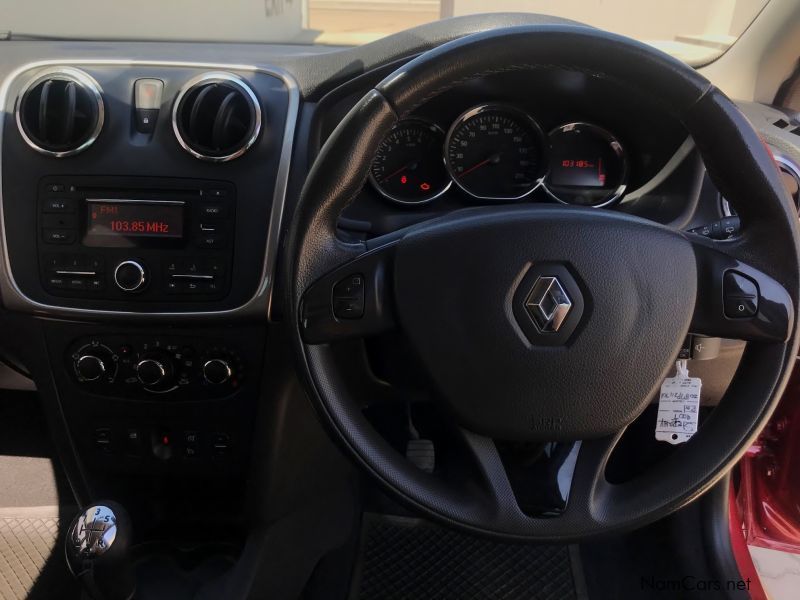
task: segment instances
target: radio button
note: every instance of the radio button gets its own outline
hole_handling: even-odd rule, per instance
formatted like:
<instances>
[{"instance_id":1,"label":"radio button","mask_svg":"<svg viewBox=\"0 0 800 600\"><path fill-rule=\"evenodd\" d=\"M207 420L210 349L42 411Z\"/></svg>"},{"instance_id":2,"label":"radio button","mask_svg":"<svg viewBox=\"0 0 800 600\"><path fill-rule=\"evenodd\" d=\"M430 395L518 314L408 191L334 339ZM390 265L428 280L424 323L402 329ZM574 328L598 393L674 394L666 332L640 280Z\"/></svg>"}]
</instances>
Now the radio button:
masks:
<instances>
[{"instance_id":1,"label":"radio button","mask_svg":"<svg viewBox=\"0 0 800 600\"><path fill-rule=\"evenodd\" d=\"M201 219L221 219L227 217L227 206L223 203L205 203L200 205L200 215Z\"/></svg>"},{"instance_id":2,"label":"radio button","mask_svg":"<svg viewBox=\"0 0 800 600\"><path fill-rule=\"evenodd\" d=\"M116 268L114 274L114 279L117 286L122 290L128 292L135 292L144 288L146 284L147 278L145 268L140 264L133 260L127 260L119 264Z\"/></svg>"},{"instance_id":3,"label":"radio button","mask_svg":"<svg viewBox=\"0 0 800 600\"><path fill-rule=\"evenodd\" d=\"M58 229L45 229L43 235L45 243L54 244L71 244L75 242L76 236L75 231Z\"/></svg>"},{"instance_id":4,"label":"radio button","mask_svg":"<svg viewBox=\"0 0 800 600\"><path fill-rule=\"evenodd\" d=\"M92 278L87 280L87 289L90 291L102 291L104 288L104 281L99 278Z\"/></svg>"},{"instance_id":5,"label":"radio button","mask_svg":"<svg viewBox=\"0 0 800 600\"><path fill-rule=\"evenodd\" d=\"M47 285L53 288L62 289L67 289L67 280L60 276L51 276L46 279Z\"/></svg>"},{"instance_id":6,"label":"radio button","mask_svg":"<svg viewBox=\"0 0 800 600\"><path fill-rule=\"evenodd\" d=\"M71 199L48 199L43 202L42 212L47 213L63 213L70 214L75 212L75 201Z\"/></svg>"},{"instance_id":7,"label":"radio button","mask_svg":"<svg viewBox=\"0 0 800 600\"><path fill-rule=\"evenodd\" d=\"M202 248L211 249L222 248L225 244L225 240L224 236L217 234L207 234L199 237L197 241L197 245Z\"/></svg>"}]
</instances>

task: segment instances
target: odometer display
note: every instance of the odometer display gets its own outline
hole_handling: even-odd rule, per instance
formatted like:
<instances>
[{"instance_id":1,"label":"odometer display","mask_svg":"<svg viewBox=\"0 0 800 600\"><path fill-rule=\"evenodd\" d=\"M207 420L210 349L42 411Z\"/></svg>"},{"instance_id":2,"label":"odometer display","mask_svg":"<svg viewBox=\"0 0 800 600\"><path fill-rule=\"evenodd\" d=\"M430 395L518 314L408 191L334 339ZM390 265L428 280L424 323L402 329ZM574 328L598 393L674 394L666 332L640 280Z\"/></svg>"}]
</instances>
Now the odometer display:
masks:
<instances>
[{"instance_id":1,"label":"odometer display","mask_svg":"<svg viewBox=\"0 0 800 600\"><path fill-rule=\"evenodd\" d=\"M608 204L621 197L626 188L627 176L627 161L621 144L613 135L598 126L586 123L570 123L558 127L549 134L550 156L550 163L549 173L545 182L547 191L558 200L564 203L598 207Z\"/></svg>"},{"instance_id":2,"label":"odometer display","mask_svg":"<svg viewBox=\"0 0 800 600\"><path fill-rule=\"evenodd\" d=\"M495 105L486 105L471 109L458 118L451 128L445 143L445 155L447 167L454 181L467 193L477 198L495 200L518 200L530 193L540 184L543 177L543 135L536 122L526 114L511 107Z\"/></svg>"},{"instance_id":3,"label":"odometer display","mask_svg":"<svg viewBox=\"0 0 800 600\"><path fill-rule=\"evenodd\" d=\"M431 201L447 190L451 183L442 158L444 132L436 125L419 120L406 120L398 123L382 142L370 168L370 180L375 188L386 198L404 204L421 204Z\"/></svg>"}]
</instances>

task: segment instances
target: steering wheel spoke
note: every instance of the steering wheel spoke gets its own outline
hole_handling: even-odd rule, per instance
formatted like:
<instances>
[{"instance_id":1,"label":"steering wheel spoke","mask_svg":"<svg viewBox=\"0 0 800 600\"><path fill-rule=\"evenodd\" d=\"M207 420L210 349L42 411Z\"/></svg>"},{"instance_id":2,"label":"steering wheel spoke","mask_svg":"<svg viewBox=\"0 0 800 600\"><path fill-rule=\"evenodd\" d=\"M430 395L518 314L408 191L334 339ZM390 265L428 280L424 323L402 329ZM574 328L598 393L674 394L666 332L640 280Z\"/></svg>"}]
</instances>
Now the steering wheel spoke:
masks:
<instances>
[{"instance_id":1,"label":"steering wheel spoke","mask_svg":"<svg viewBox=\"0 0 800 600\"><path fill-rule=\"evenodd\" d=\"M375 335L392 329L395 324L391 290L391 272L396 242L389 242L368 251L323 276L311 285L303 295L301 314L301 329L304 341L310 344L319 344L343 339Z\"/></svg>"},{"instance_id":2,"label":"steering wheel spoke","mask_svg":"<svg viewBox=\"0 0 800 600\"><path fill-rule=\"evenodd\" d=\"M794 310L791 297L783 285L765 273L722 250L719 243L710 242L704 238L692 239L697 268L697 296L690 329L693 333L749 341L785 342L791 333L794 320Z\"/></svg>"},{"instance_id":3,"label":"steering wheel spoke","mask_svg":"<svg viewBox=\"0 0 800 600\"><path fill-rule=\"evenodd\" d=\"M486 510L502 516L506 520L526 521L558 518L582 520L601 518L604 511L601 507L610 485L605 478L606 466L624 431L600 438L570 443L549 443L547 467L525 477L528 481L521 481L522 485L536 487L538 499L546 497L548 502L537 501L535 509L531 510L531 502L515 492L514 485L497 445L492 438L460 428L461 437L479 474L479 485L485 492ZM530 477L540 477L531 483Z\"/></svg>"}]
</instances>

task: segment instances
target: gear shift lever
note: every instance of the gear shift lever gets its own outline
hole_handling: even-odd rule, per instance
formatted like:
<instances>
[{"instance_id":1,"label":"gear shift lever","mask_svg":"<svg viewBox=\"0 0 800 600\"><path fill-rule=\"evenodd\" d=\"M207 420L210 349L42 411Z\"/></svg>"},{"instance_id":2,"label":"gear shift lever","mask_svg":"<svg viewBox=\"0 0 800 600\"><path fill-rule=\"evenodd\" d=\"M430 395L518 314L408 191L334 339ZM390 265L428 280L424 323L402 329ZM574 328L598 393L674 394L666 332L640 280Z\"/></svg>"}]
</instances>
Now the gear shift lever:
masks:
<instances>
[{"instance_id":1,"label":"gear shift lever","mask_svg":"<svg viewBox=\"0 0 800 600\"><path fill-rule=\"evenodd\" d=\"M105 501L88 507L76 516L69 529L66 541L66 556L69 567L74 576L81 582L87 595L94 600L131 600L135 591L135 581L129 553L131 538L131 528L130 517L122 506L114 502Z\"/></svg>"}]
</instances>

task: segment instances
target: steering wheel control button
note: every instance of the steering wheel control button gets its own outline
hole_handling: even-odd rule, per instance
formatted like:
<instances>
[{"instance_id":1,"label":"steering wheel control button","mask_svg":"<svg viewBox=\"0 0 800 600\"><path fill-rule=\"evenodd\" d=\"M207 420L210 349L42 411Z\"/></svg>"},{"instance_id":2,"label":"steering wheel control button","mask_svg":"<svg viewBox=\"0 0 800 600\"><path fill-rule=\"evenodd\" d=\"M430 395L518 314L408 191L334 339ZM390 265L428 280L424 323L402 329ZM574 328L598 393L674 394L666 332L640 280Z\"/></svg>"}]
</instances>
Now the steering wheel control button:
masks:
<instances>
[{"instance_id":1,"label":"steering wheel control button","mask_svg":"<svg viewBox=\"0 0 800 600\"><path fill-rule=\"evenodd\" d=\"M526 302L526 309L542 332L557 332L568 315L572 307L572 303L557 277L543 276L537 280Z\"/></svg>"},{"instance_id":2,"label":"steering wheel control button","mask_svg":"<svg viewBox=\"0 0 800 600\"><path fill-rule=\"evenodd\" d=\"M114 280L117 286L122 290L126 292L136 292L141 290L146 286L147 280L147 274L143 265L136 261L132 260L127 260L120 263L116 268L114 274Z\"/></svg>"},{"instance_id":3,"label":"steering wheel control button","mask_svg":"<svg viewBox=\"0 0 800 600\"><path fill-rule=\"evenodd\" d=\"M365 296L365 282L363 274L353 274L340 281L334 285L332 297L334 316L339 319L358 319L364 316Z\"/></svg>"},{"instance_id":4,"label":"steering wheel control button","mask_svg":"<svg viewBox=\"0 0 800 600\"><path fill-rule=\"evenodd\" d=\"M723 280L723 300L725 316L729 318L750 318L756 315L758 311L758 305L759 293L757 284L750 278L736 271L726 271Z\"/></svg>"},{"instance_id":5,"label":"steering wheel control button","mask_svg":"<svg viewBox=\"0 0 800 600\"><path fill-rule=\"evenodd\" d=\"M725 315L730 318L750 318L756 315L758 310L758 306L757 299L752 297L725 297L724 304Z\"/></svg>"}]
</instances>

